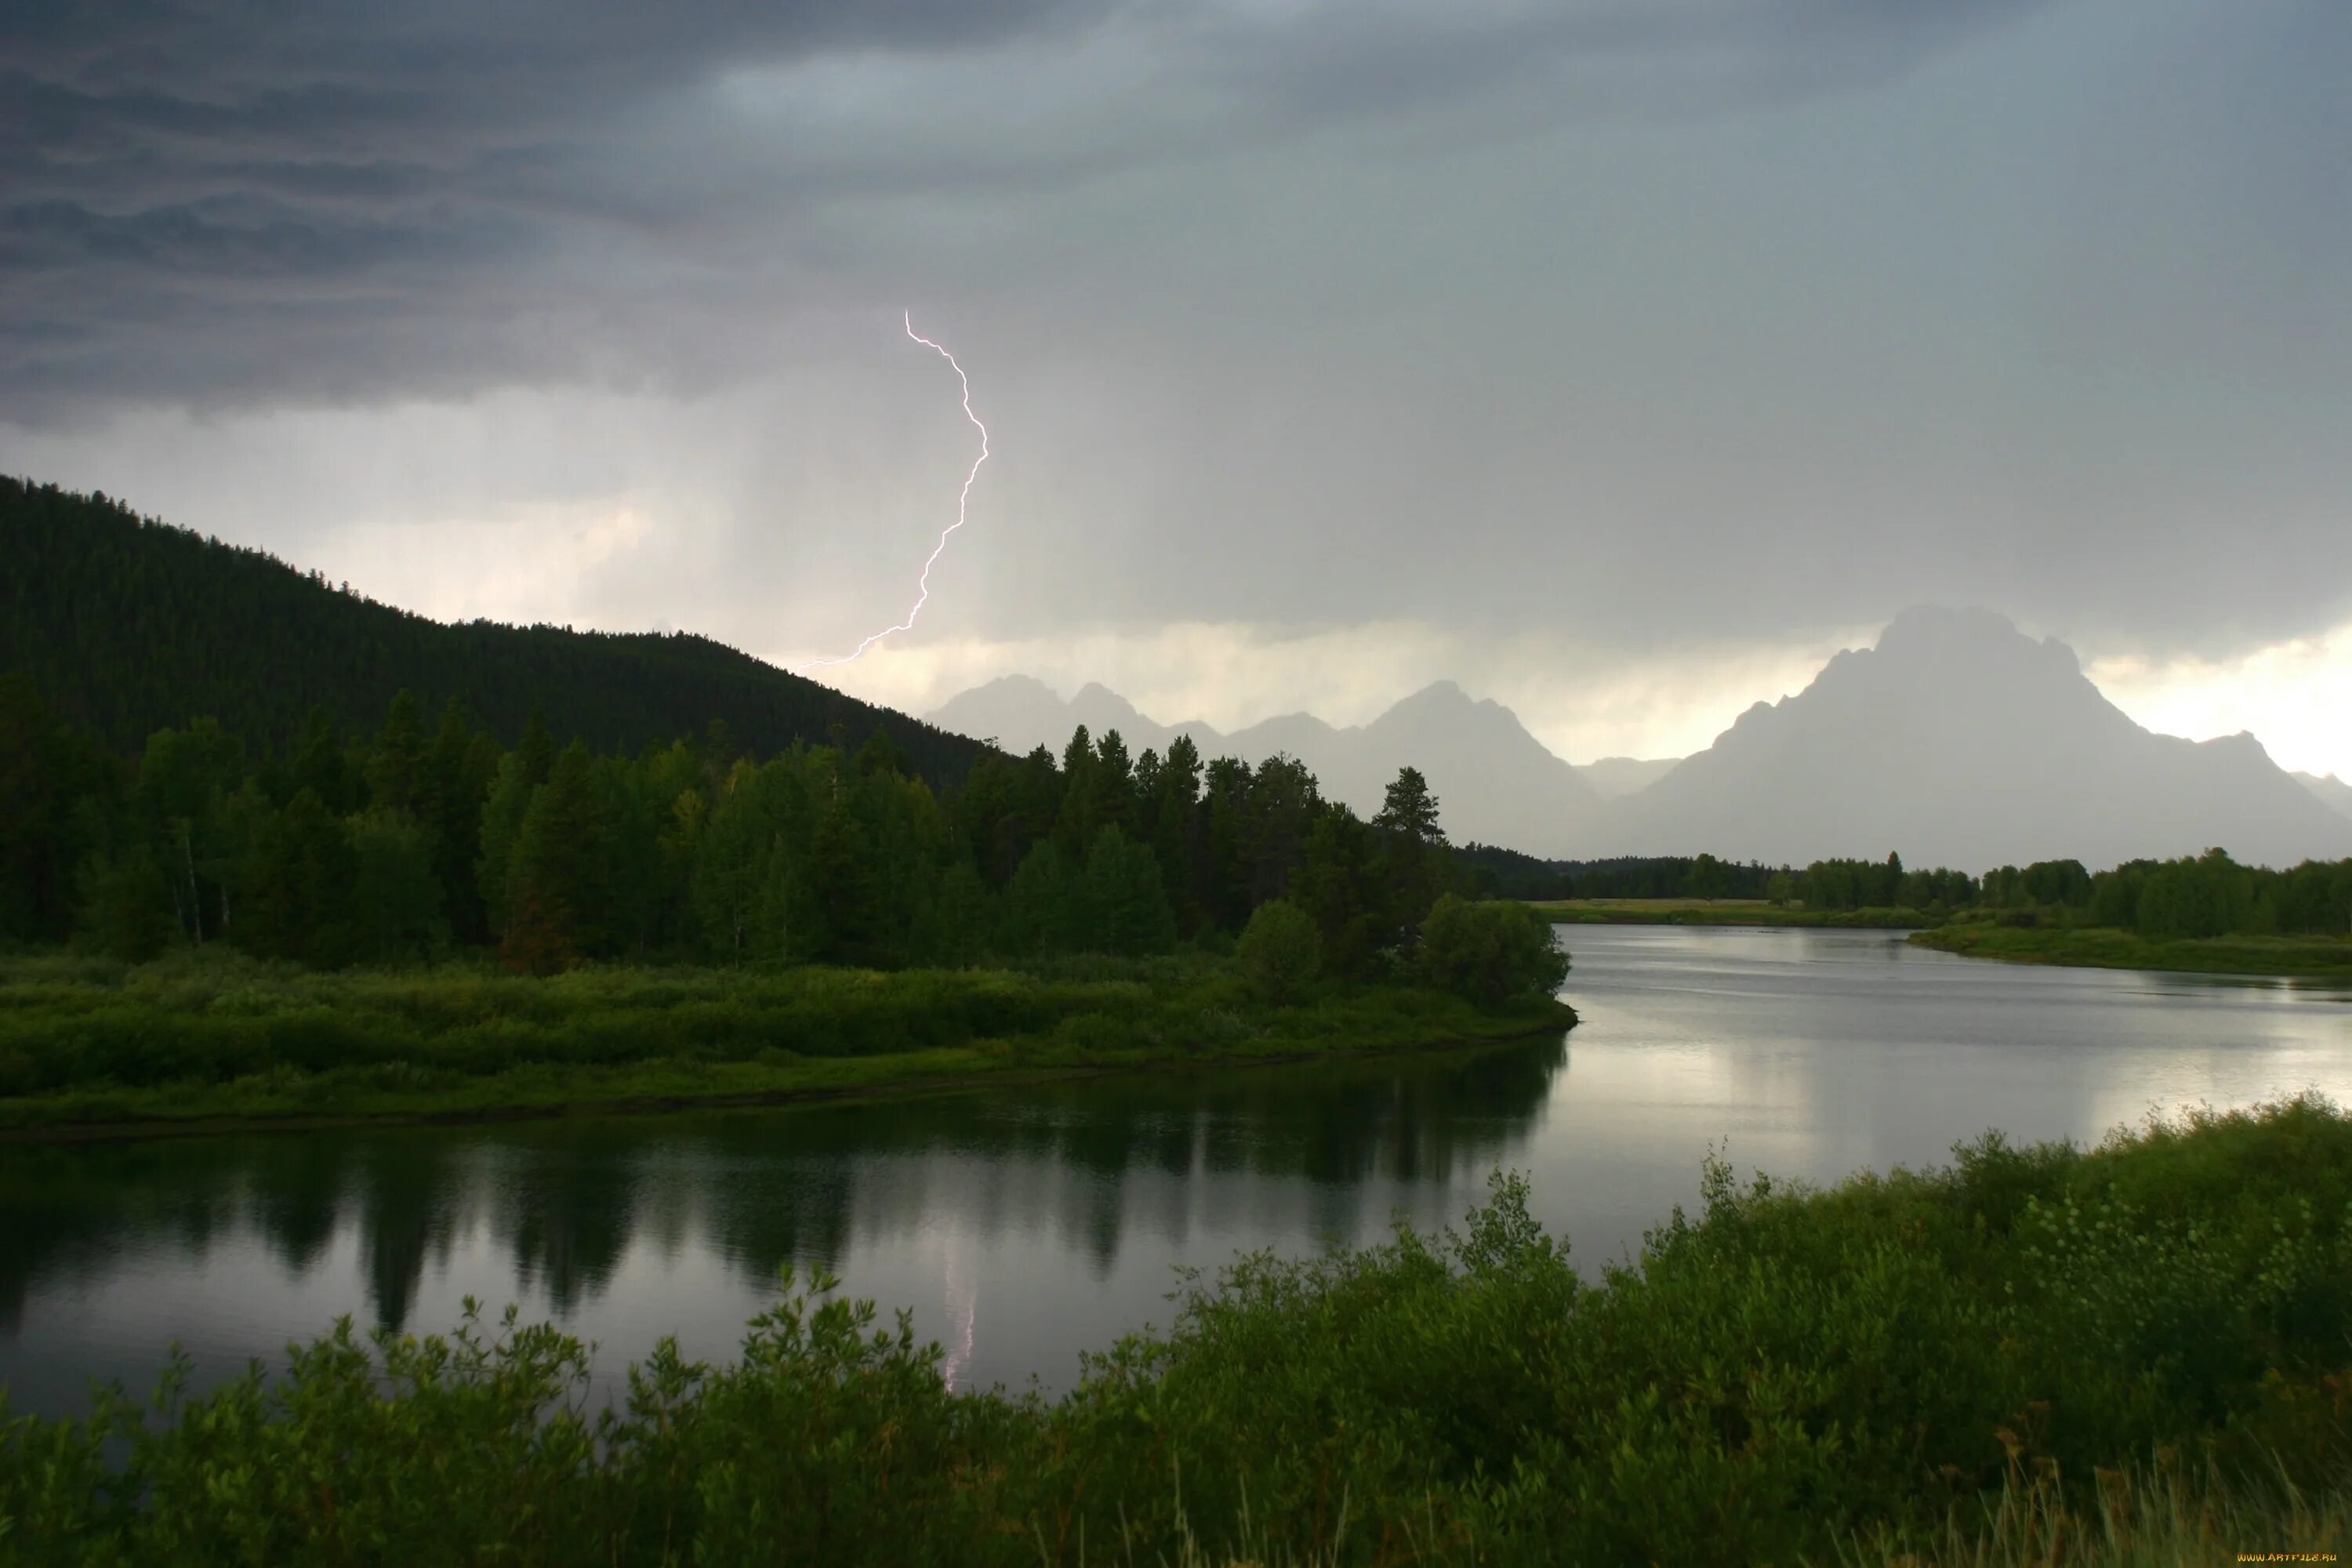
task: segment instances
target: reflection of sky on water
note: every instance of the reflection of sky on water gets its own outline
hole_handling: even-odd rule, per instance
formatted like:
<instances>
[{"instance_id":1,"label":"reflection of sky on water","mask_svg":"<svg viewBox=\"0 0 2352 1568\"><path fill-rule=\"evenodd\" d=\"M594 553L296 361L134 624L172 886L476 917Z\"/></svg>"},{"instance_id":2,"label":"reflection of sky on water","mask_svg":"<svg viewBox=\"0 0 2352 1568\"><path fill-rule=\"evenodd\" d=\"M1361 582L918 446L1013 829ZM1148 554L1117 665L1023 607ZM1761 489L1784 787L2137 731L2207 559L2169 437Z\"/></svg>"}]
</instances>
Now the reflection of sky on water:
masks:
<instances>
[{"instance_id":1,"label":"reflection of sky on water","mask_svg":"<svg viewBox=\"0 0 2352 1568\"><path fill-rule=\"evenodd\" d=\"M1169 1316L1173 1265L1219 1265L1238 1250L1377 1240L1397 1211L1427 1226L1459 1219L1496 1163L1529 1171L1538 1214L1594 1268L1696 1194L1699 1159L1714 1142L1739 1166L1827 1182L1857 1168L1931 1163L1989 1125L2021 1138L2095 1136L2154 1107L2238 1104L2308 1087L2352 1097L2352 1001L2340 992L1974 963L1907 949L1884 934L1610 928L1570 931L1582 1024L1570 1039L1475 1055L1108 1080L922 1100L698 1116L0 1151L0 1374L18 1408L69 1405L93 1372L144 1384L174 1335L215 1375L322 1329L339 1313L426 1331L448 1327L469 1291L496 1313L509 1300L599 1342L613 1373L671 1331L689 1356L725 1357L787 1263L834 1270L852 1293L909 1308L959 1384L1070 1380L1080 1352Z\"/></svg>"}]
</instances>

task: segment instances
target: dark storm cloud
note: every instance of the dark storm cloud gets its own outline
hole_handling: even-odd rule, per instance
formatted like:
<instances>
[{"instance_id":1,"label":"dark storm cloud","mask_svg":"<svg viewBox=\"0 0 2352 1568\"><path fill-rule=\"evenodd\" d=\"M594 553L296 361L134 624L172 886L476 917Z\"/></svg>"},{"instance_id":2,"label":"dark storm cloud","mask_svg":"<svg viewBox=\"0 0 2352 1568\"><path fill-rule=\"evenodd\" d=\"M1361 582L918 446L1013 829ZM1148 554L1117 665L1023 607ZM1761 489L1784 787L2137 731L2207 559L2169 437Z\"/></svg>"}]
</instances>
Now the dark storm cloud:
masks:
<instances>
[{"instance_id":1,"label":"dark storm cloud","mask_svg":"<svg viewBox=\"0 0 2352 1568\"><path fill-rule=\"evenodd\" d=\"M43 5L18 9L0 33L0 416L43 423L111 400L268 404L451 394L488 384L645 372L664 356L727 374L729 285L754 257L765 293L858 258L823 221L827 204L935 190L950 178L1032 187L1224 146L1451 111L1486 125L1636 106L1687 110L1709 94L1787 91L1868 79L2022 8L2028 0L1596 1L1545 6L1284 5L1213 10L1136 0L964 0L840 5L541 4ZM1097 70L1094 47L1125 60L1136 90L1118 103L1080 103L1047 132L979 147L975 116L1020 117L1021 103L943 116L860 100L845 128L793 101L805 82L786 82L778 120L749 130L713 98L729 74L838 62L847 70L1021 55L1028 88ZM700 320L674 295L702 298Z\"/></svg>"},{"instance_id":2,"label":"dark storm cloud","mask_svg":"<svg viewBox=\"0 0 2352 1568\"><path fill-rule=\"evenodd\" d=\"M644 197L612 174L631 115L732 62L788 60L828 50L932 51L982 47L1085 22L1070 0L940 0L932 5L167 5L131 8L54 6L18 14L0 32L0 280L9 300L0 345L11 415L38 418L52 401L124 395L192 401L427 393L568 368L560 335L516 328L518 309L561 312L569 301L550 275L519 278L583 228L625 234ZM572 303L593 305L601 289L574 285Z\"/></svg>"},{"instance_id":3,"label":"dark storm cloud","mask_svg":"<svg viewBox=\"0 0 2352 1568\"><path fill-rule=\"evenodd\" d=\"M1928 52L2039 6L2046 0L1925 0L1913 5L1877 0L1775 0L1746 5L1666 0L1659 4L1513 6L1485 16L1465 9L1442 26L1408 9L1370 8L1334 29L1319 18L1286 27L1277 47L1234 48L1229 68L1255 87L1269 111L1307 123L1338 114L1388 114L1536 83L1551 85L1543 105L1556 114L1636 106L1666 113L1717 109L1792 92L1857 85L1907 68Z\"/></svg>"}]
</instances>

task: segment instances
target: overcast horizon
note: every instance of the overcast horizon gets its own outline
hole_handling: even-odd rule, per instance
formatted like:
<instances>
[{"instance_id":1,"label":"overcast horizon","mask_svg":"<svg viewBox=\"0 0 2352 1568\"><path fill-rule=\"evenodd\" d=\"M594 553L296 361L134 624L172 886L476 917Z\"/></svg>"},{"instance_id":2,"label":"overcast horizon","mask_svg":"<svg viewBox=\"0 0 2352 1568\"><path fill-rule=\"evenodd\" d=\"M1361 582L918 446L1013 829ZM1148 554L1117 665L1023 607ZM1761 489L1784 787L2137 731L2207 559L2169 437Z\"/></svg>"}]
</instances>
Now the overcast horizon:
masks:
<instances>
[{"instance_id":1,"label":"overcast horizon","mask_svg":"<svg viewBox=\"0 0 2352 1568\"><path fill-rule=\"evenodd\" d=\"M311 7L294 19L206 4L0 20L0 470L108 494L431 616L702 632L782 665L840 653L902 617L977 447L949 366L902 335L900 311L957 354L992 445L915 627L818 678L917 714L1005 673L1111 688L1156 719L1234 728L1290 710L1355 724L1439 678L1505 703L1562 757L1684 755L1916 603L1982 605L2076 648L2092 680L2141 724L2196 739L2251 730L2284 767L2352 776L2352 7L2277 0L1786 0L1379 5L900 0L848 10L712 6Z\"/></svg>"}]
</instances>

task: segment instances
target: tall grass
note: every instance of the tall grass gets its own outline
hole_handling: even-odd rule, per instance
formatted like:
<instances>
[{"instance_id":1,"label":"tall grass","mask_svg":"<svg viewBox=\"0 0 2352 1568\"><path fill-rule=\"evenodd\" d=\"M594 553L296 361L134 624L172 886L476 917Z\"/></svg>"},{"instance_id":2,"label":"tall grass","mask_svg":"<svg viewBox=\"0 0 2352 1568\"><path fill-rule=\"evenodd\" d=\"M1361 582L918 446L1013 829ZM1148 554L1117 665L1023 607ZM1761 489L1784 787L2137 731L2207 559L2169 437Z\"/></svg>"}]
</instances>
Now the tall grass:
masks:
<instances>
[{"instance_id":1,"label":"tall grass","mask_svg":"<svg viewBox=\"0 0 2352 1568\"><path fill-rule=\"evenodd\" d=\"M1881 1539L1839 1552L1843 1568L2007 1568L2031 1563L2053 1568L2200 1568L2248 1562L2333 1562L2352 1549L2352 1488L2341 1480L2315 1494L2284 1473L2231 1476L2211 1468L2195 1472L2170 1453L2160 1463L2095 1472L2087 1480L2068 1485L2047 1464L2012 1473L2000 1491L1971 1507L1955 1508L1940 1532L1929 1531L1907 1548Z\"/></svg>"},{"instance_id":2,"label":"tall grass","mask_svg":"<svg viewBox=\"0 0 2352 1568\"><path fill-rule=\"evenodd\" d=\"M2129 1563L2213 1561L2218 1552L2341 1549L2352 1462L2352 1118L2311 1099L2150 1125L2091 1151L1979 1139L1941 1171L1862 1177L1818 1193L1706 1169L1703 1208L1651 1232L1638 1258L1588 1285L1528 1214L1525 1184L1503 1175L1464 1228L1297 1259L1256 1254L1182 1285L1173 1325L1085 1357L1082 1380L1064 1396L949 1390L936 1349L818 1281L787 1283L730 1366L686 1363L668 1343L632 1373L624 1406L586 1407L587 1347L549 1328L473 1317L448 1338L362 1337L345 1321L280 1371L191 1397L172 1379L152 1402L109 1398L89 1422L16 1418L0 1430L0 1547L38 1563Z\"/></svg>"}]
</instances>

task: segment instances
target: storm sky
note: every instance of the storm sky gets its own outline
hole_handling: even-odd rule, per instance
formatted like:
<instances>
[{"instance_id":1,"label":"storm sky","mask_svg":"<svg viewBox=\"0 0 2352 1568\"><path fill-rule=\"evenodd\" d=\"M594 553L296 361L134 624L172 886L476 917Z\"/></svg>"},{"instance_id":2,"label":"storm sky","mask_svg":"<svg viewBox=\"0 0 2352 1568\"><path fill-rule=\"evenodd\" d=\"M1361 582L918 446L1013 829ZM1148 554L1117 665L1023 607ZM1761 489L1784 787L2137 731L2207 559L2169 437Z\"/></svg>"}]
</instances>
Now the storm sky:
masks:
<instances>
[{"instance_id":1,"label":"storm sky","mask_svg":"<svg viewBox=\"0 0 2352 1568\"><path fill-rule=\"evenodd\" d=\"M900 310L960 356L995 446L917 628L827 679L917 711L1003 672L1110 684L1160 718L1234 725L1302 707L1350 722L1440 676L1508 703L1564 756L1685 752L1912 603L1982 604L2071 642L2127 711L2176 733L2257 732L2284 765L2352 773L2352 7L2336 0L971 0L171 4L13 6L0 21L0 469L108 493L432 615L700 630L781 663L842 651L901 616L973 450L950 369L901 335Z\"/></svg>"}]
</instances>

